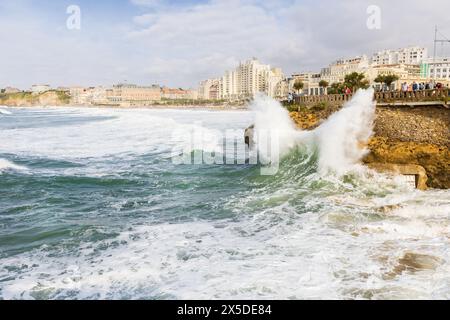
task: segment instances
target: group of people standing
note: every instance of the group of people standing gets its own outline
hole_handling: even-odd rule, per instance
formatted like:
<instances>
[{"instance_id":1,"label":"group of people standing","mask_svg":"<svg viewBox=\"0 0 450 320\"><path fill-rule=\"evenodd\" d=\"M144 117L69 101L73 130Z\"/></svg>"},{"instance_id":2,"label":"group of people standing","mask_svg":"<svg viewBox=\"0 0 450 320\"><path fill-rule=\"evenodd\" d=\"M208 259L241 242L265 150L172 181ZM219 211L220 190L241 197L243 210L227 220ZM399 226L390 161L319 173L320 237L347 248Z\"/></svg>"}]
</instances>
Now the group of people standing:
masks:
<instances>
[{"instance_id":1,"label":"group of people standing","mask_svg":"<svg viewBox=\"0 0 450 320\"><path fill-rule=\"evenodd\" d=\"M424 90L428 90L441 89L445 86L441 83L436 83L433 81L431 81L427 83L422 82L422 83L413 82L412 84L409 84L405 82L402 84L401 89L402 92L412 92Z\"/></svg>"}]
</instances>

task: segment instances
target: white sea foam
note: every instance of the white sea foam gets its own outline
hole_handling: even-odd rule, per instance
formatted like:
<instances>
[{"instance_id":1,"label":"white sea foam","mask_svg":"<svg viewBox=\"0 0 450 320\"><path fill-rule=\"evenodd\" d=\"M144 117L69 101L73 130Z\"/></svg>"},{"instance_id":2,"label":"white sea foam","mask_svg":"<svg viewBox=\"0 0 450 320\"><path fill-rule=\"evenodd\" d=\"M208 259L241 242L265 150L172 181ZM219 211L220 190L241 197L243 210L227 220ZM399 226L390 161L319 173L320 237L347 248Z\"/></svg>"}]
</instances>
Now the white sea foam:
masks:
<instances>
[{"instance_id":1,"label":"white sea foam","mask_svg":"<svg viewBox=\"0 0 450 320\"><path fill-rule=\"evenodd\" d=\"M279 154L281 158L298 145L303 144L317 147L319 151L319 169L322 174L327 174L331 171L339 175L355 169L367 152L365 145L372 134L373 124L375 116L375 103L373 99L373 89L359 90L356 94L340 111L335 113L318 128L310 132L302 131L297 128L286 110L276 101L265 96L261 96L255 99L252 108L255 115L255 131L259 137L260 132L267 131L272 135L272 139L279 140ZM266 141L257 141L258 150L263 154L268 154Z\"/></svg>"},{"instance_id":2,"label":"white sea foam","mask_svg":"<svg viewBox=\"0 0 450 320\"><path fill-rule=\"evenodd\" d=\"M373 100L373 88L366 90L359 90L352 99L338 112L334 114L314 132L317 140L320 154L319 161L319 169L323 172L331 170L339 174L345 173L355 167L368 152L365 146L373 132L373 125L375 117L375 108L376 104Z\"/></svg>"},{"instance_id":3,"label":"white sea foam","mask_svg":"<svg viewBox=\"0 0 450 320\"><path fill-rule=\"evenodd\" d=\"M300 140L304 139L306 134L297 128L290 117L288 111L280 105L280 103L264 95L258 95L249 108L254 112L254 119L255 143L261 156L271 158L264 161L276 161L284 156L298 144ZM278 146L277 154L275 156L270 150L272 146L270 143L274 143L275 141Z\"/></svg>"},{"instance_id":4,"label":"white sea foam","mask_svg":"<svg viewBox=\"0 0 450 320\"><path fill-rule=\"evenodd\" d=\"M111 117L110 119L81 123L75 125L71 124L54 126L45 124L41 126L0 131L0 152L51 158L72 160L90 158L99 158L111 156L122 156L129 154L159 153L164 152L169 157L172 149L185 149L187 142L186 135L192 133L199 134L203 139L190 146L193 150L218 151L221 143L217 130L221 130L225 127L222 122L218 128L202 126L203 119L214 117L213 113L198 111L147 110L143 109L122 110L86 109L65 108L61 110L35 108L33 111L29 111L27 115L33 120L33 112L39 117L45 116L47 119L64 115L71 116L90 116ZM247 114L242 112L229 112L228 115L239 114Z\"/></svg>"},{"instance_id":5,"label":"white sea foam","mask_svg":"<svg viewBox=\"0 0 450 320\"><path fill-rule=\"evenodd\" d=\"M251 190L220 198L220 208L236 214L234 219L206 220L199 219L178 223L165 223L127 222L116 237L106 240L84 242L74 248L72 243L40 248L0 259L0 298L9 299L44 298L89 299L128 298L233 299L311 299L318 298L340 299L450 299L450 222L450 196L448 191L412 191L376 174L357 176L349 184L333 174L327 180L314 174L300 179L295 175L303 166L294 165L286 170L293 175L279 182L276 176L256 187L240 176L235 183L247 182ZM189 129L198 120L204 120L200 126L214 138L213 129L227 128L236 122L236 127L244 128L253 122L251 113L199 113L187 111L115 110L89 110L65 109L56 111L93 116L113 116L108 120L83 124L4 130L0 132L0 152L37 155L71 160L89 158L89 166L76 169L83 173L112 172L111 165L127 162L126 153L161 152L160 158L174 145L183 146L183 138L170 140L172 130L186 125ZM362 94L361 104L326 124L312 135L297 131L279 105L272 101L263 99L269 112L258 117L257 125L261 126L271 118L278 120L274 128L286 129L286 150L299 143L326 143L323 139L333 134L338 122L347 128L338 130L339 138L335 138L337 156L335 160L324 150L319 150L324 172L335 171L352 166L365 152L348 150L365 138L370 126L360 129L370 118L371 107L368 96ZM435 257L439 262L434 269L423 269L391 276L405 254L410 252ZM124 197L110 204L111 215L122 214ZM113 163L108 162L110 154L123 157ZM87 232L103 231L93 225ZM354 135L347 142L344 132ZM52 112L40 109L26 112Z\"/></svg>"},{"instance_id":6,"label":"white sea foam","mask_svg":"<svg viewBox=\"0 0 450 320\"><path fill-rule=\"evenodd\" d=\"M129 297L147 299L152 297L186 299L252 299L256 297L264 299L346 299L370 298L377 299L450 299L449 263L439 263L435 269L401 274L389 281L385 278L398 264L400 259L409 252L436 257L437 261L448 261L450 254L448 247L448 214L450 207L448 194L427 194L442 201L431 209L439 215L420 219L410 218L399 211L429 211L430 205L425 197L413 197L408 201L398 199L404 207L392 211L382 220L347 212L344 205L334 208L326 200L322 203L323 209L298 216L288 204L270 208L238 222L193 222L178 224L161 224L153 226L137 226L121 233L117 238L94 244L84 243L75 255L53 257L41 251L4 259L1 264L26 266L20 277L2 282L2 297L6 299L38 297L42 298L117 299ZM388 201L401 197L403 193L396 193ZM246 202L241 210L249 210ZM375 204L368 198L369 204Z\"/></svg>"},{"instance_id":7,"label":"white sea foam","mask_svg":"<svg viewBox=\"0 0 450 320\"><path fill-rule=\"evenodd\" d=\"M7 170L13 170L20 171L27 170L27 168L26 167L14 164L14 163L7 160L3 159L0 158L0 173Z\"/></svg>"},{"instance_id":8,"label":"white sea foam","mask_svg":"<svg viewBox=\"0 0 450 320\"><path fill-rule=\"evenodd\" d=\"M7 115L11 115L12 113L11 112L0 108L0 114Z\"/></svg>"}]
</instances>

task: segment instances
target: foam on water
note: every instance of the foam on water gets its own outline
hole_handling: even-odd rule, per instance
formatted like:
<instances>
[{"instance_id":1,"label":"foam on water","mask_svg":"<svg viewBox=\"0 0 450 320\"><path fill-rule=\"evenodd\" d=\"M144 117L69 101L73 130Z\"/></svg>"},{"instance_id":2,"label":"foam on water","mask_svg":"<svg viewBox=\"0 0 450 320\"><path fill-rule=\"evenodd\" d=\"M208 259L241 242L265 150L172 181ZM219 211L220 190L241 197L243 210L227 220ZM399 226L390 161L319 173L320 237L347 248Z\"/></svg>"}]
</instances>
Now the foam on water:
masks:
<instances>
[{"instance_id":1,"label":"foam on water","mask_svg":"<svg viewBox=\"0 0 450 320\"><path fill-rule=\"evenodd\" d=\"M319 171L324 175L331 173L342 175L352 170L358 169L361 160L369 151L364 147L373 132L373 124L375 117L375 103L373 99L373 89L358 91L351 101L347 102L342 109L334 114L319 127L311 132L301 131L296 127L287 110L281 107L280 103L265 96L257 97L251 107L255 115L255 125L256 137L266 130L272 135L272 139L278 139L280 157L287 155L293 148L303 144L318 148L319 154ZM269 154L267 142L256 139L257 148L264 154Z\"/></svg>"},{"instance_id":2,"label":"foam on water","mask_svg":"<svg viewBox=\"0 0 450 320\"><path fill-rule=\"evenodd\" d=\"M5 115L11 115L13 114L9 111L2 109L0 109L0 114Z\"/></svg>"},{"instance_id":3,"label":"foam on water","mask_svg":"<svg viewBox=\"0 0 450 320\"><path fill-rule=\"evenodd\" d=\"M0 173L2 173L4 171L9 170L22 171L27 170L27 168L23 166L17 165L10 161L3 159L0 158Z\"/></svg>"},{"instance_id":4,"label":"foam on water","mask_svg":"<svg viewBox=\"0 0 450 320\"><path fill-rule=\"evenodd\" d=\"M362 92L338 114L312 133L297 131L285 111L275 102L265 98L255 101L256 114L217 112L79 109L38 109L22 111L21 117L51 118L52 124L0 131L0 154L13 154L34 165L31 177L16 177L8 183L19 183L22 198L37 192L35 201L44 205L28 204L24 199L20 205L0 194L6 209L0 208L0 222L12 227L18 221L16 233L2 227L0 235L9 242L0 248L0 297L6 299L137 299L141 298L218 299L310 299L314 298L379 299L450 299L450 193L446 191L415 191L387 177L368 170L358 170L358 161L365 153L361 145L370 133L373 108L369 92ZM172 147L185 148L183 130L172 139L172 132L180 129L203 131L208 142L193 147L214 150L219 138L215 130L228 128L232 124L243 130L256 119L256 126L273 125L283 139L279 174L263 178L253 167L164 167ZM70 226L65 237L42 244L41 233L30 250L10 241L17 233L21 242L37 227L60 230L62 221ZM57 184L54 188L36 167L35 157L81 163L79 167L67 169L47 168ZM70 179L74 175L112 174L128 183L122 188L103 187L98 179L82 180L81 189ZM102 201L107 195L109 203L86 204L88 195L97 192ZM173 216L170 224L151 213L159 209ZM84 120L66 125L53 121L82 116ZM25 190L26 183L16 181L33 177L33 189ZM120 225L112 224L111 218L117 215ZM137 169L148 172L148 177L136 173ZM25 206L24 216L17 212ZM81 203L73 209L69 203ZM42 177L44 184L36 186Z\"/></svg>"}]
</instances>

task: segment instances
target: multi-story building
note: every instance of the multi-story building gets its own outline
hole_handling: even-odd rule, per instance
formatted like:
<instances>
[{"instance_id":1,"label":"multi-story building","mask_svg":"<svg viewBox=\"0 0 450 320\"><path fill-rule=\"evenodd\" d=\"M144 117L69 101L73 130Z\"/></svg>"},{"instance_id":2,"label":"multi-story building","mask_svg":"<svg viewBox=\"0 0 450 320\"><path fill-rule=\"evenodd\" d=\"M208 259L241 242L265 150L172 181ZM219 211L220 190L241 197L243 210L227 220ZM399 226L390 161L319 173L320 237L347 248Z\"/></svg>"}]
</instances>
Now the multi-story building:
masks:
<instances>
[{"instance_id":1,"label":"multi-story building","mask_svg":"<svg viewBox=\"0 0 450 320\"><path fill-rule=\"evenodd\" d=\"M319 84L321 80L325 80L330 85L334 83L343 83L346 76L354 72L363 73L369 81L370 85L376 88L380 88L381 84L374 82L379 75L387 75L391 74L399 76L399 80L392 85L392 89L399 89L402 83L425 82L427 78L438 79L450 79L450 58L428 59L428 49L416 46L394 50L385 50L375 53L370 59L365 55L360 56L348 59L339 59L321 70L320 74L311 72L295 74L290 78L283 81L285 90L289 92L295 92L293 86L296 81L301 80L304 84L302 94L309 95L318 95L326 93L324 88L320 88Z\"/></svg>"},{"instance_id":2,"label":"multi-story building","mask_svg":"<svg viewBox=\"0 0 450 320\"><path fill-rule=\"evenodd\" d=\"M213 98L217 95L217 99L238 100L252 98L259 93L264 93L275 98L281 91L280 83L283 79L283 74L280 68L272 68L268 65L262 64L255 58L239 64L236 69L225 72L224 76L220 78L217 87L217 80L207 80L201 83L199 90L199 97L206 97L208 91L210 95L209 100Z\"/></svg>"},{"instance_id":3,"label":"multi-story building","mask_svg":"<svg viewBox=\"0 0 450 320\"><path fill-rule=\"evenodd\" d=\"M320 73L308 72L293 74L290 79L289 86L289 92L295 92L294 85L297 81L301 81L304 85L303 89L300 93L304 95L319 95L324 93L322 88L320 88L319 84L322 78Z\"/></svg>"},{"instance_id":4,"label":"multi-story building","mask_svg":"<svg viewBox=\"0 0 450 320\"><path fill-rule=\"evenodd\" d=\"M88 101L88 88L83 87L79 86L74 86L76 87L70 87L69 90L70 95L71 99L71 103L77 105L81 105L90 104L90 101Z\"/></svg>"},{"instance_id":5,"label":"multi-story building","mask_svg":"<svg viewBox=\"0 0 450 320\"><path fill-rule=\"evenodd\" d=\"M218 79L209 79L201 82L197 91L197 95L198 99L203 100L218 100L219 98L220 84L220 80Z\"/></svg>"},{"instance_id":6,"label":"multi-story building","mask_svg":"<svg viewBox=\"0 0 450 320\"><path fill-rule=\"evenodd\" d=\"M394 83L392 85L390 89L397 90L401 88L401 84L405 82L408 83L419 82L426 81L421 76L420 69L421 71L420 65L412 64L413 65L401 64L393 64L389 65L371 65L365 74L371 85L376 89L381 89L382 84L374 82L378 76L397 75L399 79Z\"/></svg>"},{"instance_id":7,"label":"multi-story building","mask_svg":"<svg viewBox=\"0 0 450 320\"><path fill-rule=\"evenodd\" d=\"M88 99L90 99L91 104L96 105L101 105L108 104L109 100L108 99L108 89L101 86L97 87L88 89Z\"/></svg>"},{"instance_id":8,"label":"multi-story building","mask_svg":"<svg viewBox=\"0 0 450 320\"><path fill-rule=\"evenodd\" d=\"M438 58L431 58L424 60L421 66L421 72L422 76L430 79L437 80L443 80L450 81L450 57L440 57Z\"/></svg>"},{"instance_id":9,"label":"multi-story building","mask_svg":"<svg viewBox=\"0 0 450 320\"><path fill-rule=\"evenodd\" d=\"M197 91L195 90L185 90L180 88L178 89L174 89L166 87L161 88L162 99L173 100L190 100L197 99Z\"/></svg>"},{"instance_id":10,"label":"multi-story building","mask_svg":"<svg viewBox=\"0 0 450 320\"><path fill-rule=\"evenodd\" d=\"M229 100L234 100L239 98L238 87L238 72L234 71L226 71L224 76L220 79L220 85L219 83L220 90L220 94L221 98Z\"/></svg>"},{"instance_id":11,"label":"multi-story building","mask_svg":"<svg viewBox=\"0 0 450 320\"><path fill-rule=\"evenodd\" d=\"M210 86L209 91L209 96L210 100L219 100L221 99L220 90L220 81L216 81Z\"/></svg>"},{"instance_id":12,"label":"multi-story building","mask_svg":"<svg viewBox=\"0 0 450 320\"><path fill-rule=\"evenodd\" d=\"M331 84L336 83L344 82L345 76L354 72L365 73L369 67L369 60L367 56L364 55L353 58L347 59L340 59L331 64L330 66L321 70L320 77L321 79L326 81Z\"/></svg>"},{"instance_id":13,"label":"multi-story building","mask_svg":"<svg viewBox=\"0 0 450 320\"><path fill-rule=\"evenodd\" d=\"M267 95L270 97L280 99L284 97L281 95L280 86L284 78L284 75L281 69L282 68L272 68L270 74L269 72L268 84L268 88Z\"/></svg>"},{"instance_id":14,"label":"multi-story building","mask_svg":"<svg viewBox=\"0 0 450 320\"><path fill-rule=\"evenodd\" d=\"M143 106L150 105L161 100L161 89L159 85L147 86L140 86L132 84L119 84L112 87L112 95L108 96L109 102L123 106Z\"/></svg>"},{"instance_id":15,"label":"multi-story building","mask_svg":"<svg viewBox=\"0 0 450 320\"><path fill-rule=\"evenodd\" d=\"M419 64L424 60L428 58L428 49L415 46L413 47L402 48L397 50L383 50L376 53L372 55L371 62L372 65L387 65L404 64L408 65Z\"/></svg>"},{"instance_id":16,"label":"multi-story building","mask_svg":"<svg viewBox=\"0 0 450 320\"><path fill-rule=\"evenodd\" d=\"M35 84L37 85L32 85L31 90L32 93L34 94L38 94L46 92L51 90L51 86L50 85L42 84Z\"/></svg>"}]
</instances>

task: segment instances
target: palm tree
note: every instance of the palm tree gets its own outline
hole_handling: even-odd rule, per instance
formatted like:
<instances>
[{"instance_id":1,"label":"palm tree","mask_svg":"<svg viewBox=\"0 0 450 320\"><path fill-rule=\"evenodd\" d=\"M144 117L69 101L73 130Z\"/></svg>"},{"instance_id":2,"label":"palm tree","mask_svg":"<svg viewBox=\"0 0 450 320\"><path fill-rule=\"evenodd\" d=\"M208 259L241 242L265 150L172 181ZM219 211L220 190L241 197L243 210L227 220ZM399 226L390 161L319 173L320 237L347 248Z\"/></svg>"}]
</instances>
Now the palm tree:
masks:
<instances>
[{"instance_id":1,"label":"palm tree","mask_svg":"<svg viewBox=\"0 0 450 320\"><path fill-rule=\"evenodd\" d=\"M293 87L297 92L297 93L304 88L304 84L301 80L297 80L294 84Z\"/></svg>"},{"instance_id":2,"label":"palm tree","mask_svg":"<svg viewBox=\"0 0 450 320\"><path fill-rule=\"evenodd\" d=\"M346 75L344 85L350 88L351 88L353 92L354 92L359 89L367 89L369 86L369 82L365 77L364 73L353 72L353 73Z\"/></svg>"},{"instance_id":3,"label":"palm tree","mask_svg":"<svg viewBox=\"0 0 450 320\"><path fill-rule=\"evenodd\" d=\"M323 80L322 79L319 83L319 87L323 88L324 90L324 94L327 94L327 90L326 89L328 88L329 84L327 81Z\"/></svg>"}]
</instances>

